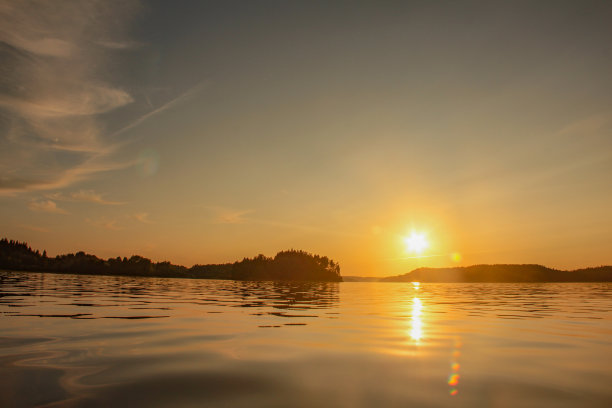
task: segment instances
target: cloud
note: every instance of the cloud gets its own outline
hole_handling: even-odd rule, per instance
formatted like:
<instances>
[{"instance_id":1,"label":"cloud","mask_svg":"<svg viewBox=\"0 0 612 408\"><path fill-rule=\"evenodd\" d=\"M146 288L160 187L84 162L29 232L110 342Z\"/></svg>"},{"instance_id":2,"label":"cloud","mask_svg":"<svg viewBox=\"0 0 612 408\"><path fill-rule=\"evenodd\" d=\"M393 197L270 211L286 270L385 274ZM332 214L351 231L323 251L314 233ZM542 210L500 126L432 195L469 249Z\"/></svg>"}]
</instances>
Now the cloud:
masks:
<instances>
[{"instance_id":1,"label":"cloud","mask_svg":"<svg viewBox=\"0 0 612 408\"><path fill-rule=\"evenodd\" d=\"M289 222L290 223L251 217L246 217L246 215L254 213L254 210L238 210L216 206L206 206L205 208L213 213L212 222L219 224L253 224L280 228L284 228L296 230L300 230L305 232L346 237L357 237L361 238L369 236L362 233L356 233L327 228L322 228L315 225L308 225Z\"/></svg>"},{"instance_id":2,"label":"cloud","mask_svg":"<svg viewBox=\"0 0 612 408\"><path fill-rule=\"evenodd\" d=\"M147 120L167 110L192 97L207 87L210 81L204 80L194 86L171 100L139 117L130 123L116 131L112 134L112 138L118 136L138 126ZM147 96L146 98L147 105L151 106L151 103Z\"/></svg>"},{"instance_id":3,"label":"cloud","mask_svg":"<svg viewBox=\"0 0 612 408\"><path fill-rule=\"evenodd\" d=\"M61 193L55 193L47 195L47 197L52 199L64 201L86 202L99 204L104 205L121 205L125 203L121 202L111 201L104 199L103 194L97 193L93 190L81 190L65 194Z\"/></svg>"},{"instance_id":4,"label":"cloud","mask_svg":"<svg viewBox=\"0 0 612 408\"><path fill-rule=\"evenodd\" d=\"M149 219L149 214L144 212L142 213L137 213L132 215L132 218L142 223L148 224L152 224L154 222Z\"/></svg>"},{"instance_id":5,"label":"cloud","mask_svg":"<svg viewBox=\"0 0 612 408\"><path fill-rule=\"evenodd\" d=\"M62 173L56 174L54 179L43 175L37 175L30 178L13 177L0 176L0 195L13 195L21 192L30 191L48 190L64 188L77 182L87 179L90 175L105 172L123 169L138 164L137 160L126 162L117 162L117 163L98 160L99 156L94 156L93 158L78 165L72 168L65 169Z\"/></svg>"},{"instance_id":6,"label":"cloud","mask_svg":"<svg viewBox=\"0 0 612 408\"><path fill-rule=\"evenodd\" d=\"M122 226L118 225L118 221L116 220L106 220L102 219L98 220L93 220L88 218L85 221L90 224L96 227L114 231L122 230L123 228Z\"/></svg>"},{"instance_id":7,"label":"cloud","mask_svg":"<svg viewBox=\"0 0 612 408\"><path fill-rule=\"evenodd\" d=\"M37 232L47 233L51 231L47 228L35 226L24 224L23 224L19 226L21 227L21 228Z\"/></svg>"},{"instance_id":8,"label":"cloud","mask_svg":"<svg viewBox=\"0 0 612 408\"><path fill-rule=\"evenodd\" d=\"M292 223L280 222L271 220L259 219L248 219L248 222L255 224L270 226L274 227L285 228L304 231L304 232L313 233L336 236L356 238L361 238L368 237L368 235L363 233L355 233L338 229L322 228L315 225L309 225Z\"/></svg>"},{"instance_id":9,"label":"cloud","mask_svg":"<svg viewBox=\"0 0 612 408\"><path fill-rule=\"evenodd\" d=\"M129 21L141 7L136 0L82 0L77 2L65 1L24 0L20 1L0 0L0 132L0 194L15 194L20 192L58 188L87 178L93 174L131 165L110 160L115 151L107 136L106 118L102 116L133 103L135 98L117 83L110 58L117 49L126 49L133 42L126 36Z\"/></svg>"},{"instance_id":10,"label":"cloud","mask_svg":"<svg viewBox=\"0 0 612 408\"><path fill-rule=\"evenodd\" d=\"M105 200L101 194L96 193L92 190L81 190L76 192L71 193L70 196L73 200L78 201L82 201L96 203L106 205L119 205L124 203Z\"/></svg>"},{"instance_id":11,"label":"cloud","mask_svg":"<svg viewBox=\"0 0 612 408\"><path fill-rule=\"evenodd\" d=\"M28 101L18 97L7 95L0 96L0 107L10 110L28 120L41 119L52 119L66 117L95 115L110 111L133 102L133 98L125 91L104 86L84 83L64 83L64 92L59 94L51 92L30 97ZM32 123L40 131L47 130L42 136L49 137L53 130L52 126L44 127L44 122L40 121ZM52 125L51 121L47 125Z\"/></svg>"},{"instance_id":12,"label":"cloud","mask_svg":"<svg viewBox=\"0 0 612 408\"><path fill-rule=\"evenodd\" d=\"M134 135L126 135L130 130L186 100L200 91L208 84L205 80L186 90L150 87L125 89L119 83L126 78L121 73L120 58L143 45L128 36L130 20L143 8L138 0L91 0L69 1L24 0L20 1L0 0L0 136L0 195L14 195L26 192L63 188L88 179L98 173L122 169L135 165L138 161L129 159L117 160L123 147L135 140ZM155 92L159 96L153 105L148 92ZM130 71L137 70L137 66L131 65Z\"/></svg>"},{"instance_id":13,"label":"cloud","mask_svg":"<svg viewBox=\"0 0 612 408\"><path fill-rule=\"evenodd\" d=\"M126 226L126 221L129 221L131 219L139 222L145 224L152 224L155 222L149 219L150 214L145 212L128 215L124 215L116 219L92 219L88 218L84 221L96 227L105 229L113 231L123 230Z\"/></svg>"},{"instance_id":14,"label":"cloud","mask_svg":"<svg viewBox=\"0 0 612 408\"><path fill-rule=\"evenodd\" d=\"M110 49L121 50L126 50L138 48L144 44L134 41L117 41L103 40L96 43L99 45Z\"/></svg>"},{"instance_id":15,"label":"cloud","mask_svg":"<svg viewBox=\"0 0 612 408\"><path fill-rule=\"evenodd\" d=\"M33 201L29 203L28 208L33 211L39 212L43 212L59 214L68 214L68 212L58 207L54 201L48 200L36 200L38 201Z\"/></svg>"},{"instance_id":16,"label":"cloud","mask_svg":"<svg viewBox=\"0 0 612 408\"><path fill-rule=\"evenodd\" d=\"M612 119L612 115L608 113L602 114L595 114L579 120L577 120L567 125L559 131L559 134L564 135L564 134L575 135L586 135L594 133L604 128L605 125Z\"/></svg>"},{"instance_id":17,"label":"cloud","mask_svg":"<svg viewBox=\"0 0 612 408\"><path fill-rule=\"evenodd\" d=\"M73 51L73 44L66 41L54 38L44 38L31 40L21 37L18 35L13 35L12 39L13 45L38 55L61 57L67 57L71 55Z\"/></svg>"},{"instance_id":18,"label":"cloud","mask_svg":"<svg viewBox=\"0 0 612 408\"><path fill-rule=\"evenodd\" d=\"M244 216L253 212L253 210L237 210L221 207L205 207L213 213L213 222L220 224L241 224L250 221L244 217Z\"/></svg>"}]
</instances>

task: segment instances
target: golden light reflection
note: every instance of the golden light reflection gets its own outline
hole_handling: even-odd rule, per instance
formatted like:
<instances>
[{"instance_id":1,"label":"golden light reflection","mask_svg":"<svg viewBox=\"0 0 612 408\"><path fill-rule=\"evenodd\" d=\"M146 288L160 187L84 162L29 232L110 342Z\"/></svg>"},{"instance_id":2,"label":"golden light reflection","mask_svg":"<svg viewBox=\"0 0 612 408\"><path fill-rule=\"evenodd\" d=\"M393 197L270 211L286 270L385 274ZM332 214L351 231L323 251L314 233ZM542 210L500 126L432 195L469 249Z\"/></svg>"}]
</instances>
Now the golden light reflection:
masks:
<instances>
[{"instance_id":1,"label":"golden light reflection","mask_svg":"<svg viewBox=\"0 0 612 408\"><path fill-rule=\"evenodd\" d=\"M411 327L410 335L413 340L418 341L423 337L423 326L421 317L423 308L422 303L420 299L415 297L413 300Z\"/></svg>"}]
</instances>

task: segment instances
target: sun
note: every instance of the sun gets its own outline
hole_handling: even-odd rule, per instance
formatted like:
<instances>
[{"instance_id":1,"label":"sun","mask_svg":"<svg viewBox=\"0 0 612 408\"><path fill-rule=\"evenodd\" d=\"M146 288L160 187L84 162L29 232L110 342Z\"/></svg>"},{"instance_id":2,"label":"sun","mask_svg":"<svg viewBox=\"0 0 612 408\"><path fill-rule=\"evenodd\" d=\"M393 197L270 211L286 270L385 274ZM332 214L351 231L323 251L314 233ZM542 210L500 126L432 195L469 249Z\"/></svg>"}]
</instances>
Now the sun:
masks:
<instances>
[{"instance_id":1,"label":"sun","mask_svg":"<svg viewBox=\"0 0 612 408\"><path fill-rule=\"evenodd\" d=\"M428 242L424 233L412 232L409 236L404 238L404 242L406 246L406 252L412 253L418 255L422 254L427 247L429 246Z\"/></svg>"}]
</instances>

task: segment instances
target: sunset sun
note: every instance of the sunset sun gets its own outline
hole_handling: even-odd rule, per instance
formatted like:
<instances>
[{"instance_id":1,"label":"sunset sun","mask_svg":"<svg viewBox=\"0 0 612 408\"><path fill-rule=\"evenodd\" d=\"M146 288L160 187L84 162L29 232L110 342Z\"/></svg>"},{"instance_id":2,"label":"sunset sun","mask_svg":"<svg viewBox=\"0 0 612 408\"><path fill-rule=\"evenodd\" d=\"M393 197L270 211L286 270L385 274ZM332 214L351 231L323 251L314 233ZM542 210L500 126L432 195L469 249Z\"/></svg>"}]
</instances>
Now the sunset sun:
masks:
<instances>
[{"instance_id":1,"label":"sunset sun","mask_svg":"<svg viewBox=\"0 0 612 408\"><path fill-rule=\"evenodd\" d=\"M410 235L404 238L405 248L406 252L418 255L422 254L429 245L429 244L424 233L412 232Z\"/></svg>"}]
</instances>

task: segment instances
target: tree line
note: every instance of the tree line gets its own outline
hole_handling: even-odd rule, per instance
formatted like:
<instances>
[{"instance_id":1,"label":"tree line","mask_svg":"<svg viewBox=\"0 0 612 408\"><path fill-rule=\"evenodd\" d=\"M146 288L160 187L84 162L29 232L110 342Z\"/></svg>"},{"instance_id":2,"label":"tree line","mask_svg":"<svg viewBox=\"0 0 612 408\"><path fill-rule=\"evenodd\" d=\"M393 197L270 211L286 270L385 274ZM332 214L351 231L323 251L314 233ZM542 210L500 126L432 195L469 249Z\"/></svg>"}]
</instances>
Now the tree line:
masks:
<instances>
[{"instance_id":1,"label":"tree line","mask_svg":"<svg viewBox=\"0 0 612 408\"><path fill-rule=\"evenodd\" d=\"M262 254L236 262L223 264L195 265L190 268L168 262L155 262L141 256L121 257L102 259L82 251L48 258L46 251L33 250L27 243L3 238L0 242L0 269L12 270L99 275L113 275L213 279L256 280L333 281L342 281L339 264L327 257L293 249L279 252L273 257L267 257Z\"/></svg>"}]
</instances>

